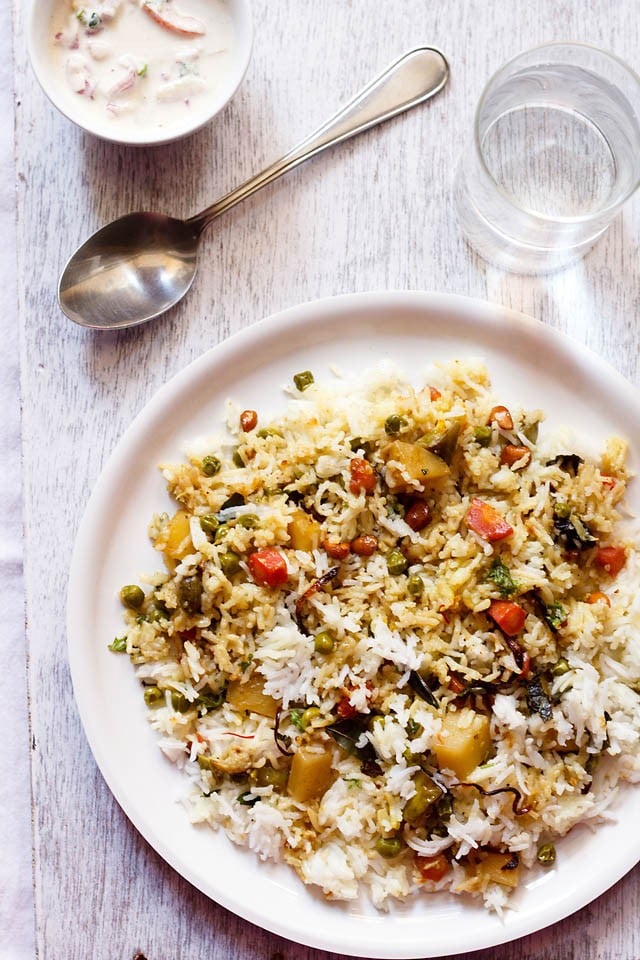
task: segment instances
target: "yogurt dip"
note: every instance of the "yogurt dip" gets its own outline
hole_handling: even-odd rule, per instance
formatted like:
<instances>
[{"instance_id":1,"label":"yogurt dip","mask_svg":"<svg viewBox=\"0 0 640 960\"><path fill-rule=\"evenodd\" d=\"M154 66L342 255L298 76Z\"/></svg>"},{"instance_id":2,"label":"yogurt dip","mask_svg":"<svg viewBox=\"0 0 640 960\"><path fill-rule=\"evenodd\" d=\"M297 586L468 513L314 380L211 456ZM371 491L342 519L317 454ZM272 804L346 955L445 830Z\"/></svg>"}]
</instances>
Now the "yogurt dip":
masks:
<instances>
[{"instance_id":1,"label":"yogurt dip","mask_svg":"<svg viewBox=\"0 0 640 960\"><path fill-rule=\"evenodd\" d=\"M230 68L234 30L231 15L223 0L116 0L62 0L54 11L51 23L52 53L58 73L63 77L66 88L88 120L97 113L119 130L143 129L171 134L172 127L182 126L189 115L206 107Z\"/></svg>"}]
</instances>

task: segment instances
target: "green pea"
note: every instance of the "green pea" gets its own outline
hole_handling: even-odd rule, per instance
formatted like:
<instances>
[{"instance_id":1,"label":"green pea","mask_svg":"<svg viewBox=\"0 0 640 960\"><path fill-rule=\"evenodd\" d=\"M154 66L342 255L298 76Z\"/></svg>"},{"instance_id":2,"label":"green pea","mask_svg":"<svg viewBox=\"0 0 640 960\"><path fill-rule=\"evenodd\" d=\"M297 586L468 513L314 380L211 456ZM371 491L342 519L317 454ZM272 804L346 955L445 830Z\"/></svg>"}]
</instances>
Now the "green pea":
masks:
<instances>
[{"instance_id":1,"label":"green pea","mask_svg":"<svg viewBox=\"0 0 640 960\"><path fill-rule=\"evenodd\" d=\"M214 539L214 544L220 544L224 540L227 535L229 531L228 525L225 523L220 523L218 527L215 532Z\"/></svg>"},{"instance_id":2,"label":"green pea","mask_svg":"<svg viewBox=\"0 0 640 960\"><path fill-rule=\"evenodd\" d=\"M169 619L169 613L166 607L162 601L157 600L147 608L146 619L150 622L158 622L164 619Z\"/></svg>"},{"instance_id":3,"label":"green pea","mask_svg":"<svg viewBox=\"0 0 640 960\"><path fill-rule=\"evenodd\" d=\"M236 448L233 454L232 458L234 465L238 468L245 468L245 463L240 453L239 448Z\"/></svg>"},{"instance_id":4,"label":"green pea","mask_svg":"<svg viewBox=\"0 0 640 960\"><path fill-rule=\"evenodd\" d=\"M258 516L251 514L245 514L237 517L237 524L247 529L252 529L256 528L259 524L259 520Z\"/></svg>"},{"instance_id":5,"label":"green pea","mask_svg":"<svg viewBox=\"0 0 640 960\"><path fill-rule=\"evenodd\" d=\"M192 705L185 695L177 691L172 691L171 696L171 704L173 709L178 712L183 713L187 712L191 707Z\"/></svg>"},{"instance_id":6,"label":"green pea","mask_svg":"<svg viewBox=\"0 0 640 960\"><path fill-rule=\"evenodd\" d=\"M376 852L385 859L390 859L394 858L400 854L403 848L403 841L398 837L379 837L375 845Z\"/></svg>"},{"instance_id":7,"label":"green pea","mask_svg":"<svg viewBox=\"0 0 640 960\"><path fill-rule=\"evenodd\" d=\"M212 455L208 455L203 458L201 465L202 472L209 477L216 475L221 470L221 463L219 459Z\"/></svg>"},{"instance_id":8,"label":"green pea","mask_svg":"<svg viewBox=\"0 0 640 960\"><path fill-rule=\"evenodd\" d=\"M287 768L281 768L277 769L269 764L260 768L252 770L249 775L249 780L250 784L260 787L272 786L276 789L283 789L286 785L288 780L289 772Z\"/></svg>"},{"instance_id":9,"label":"green pea","mask_svg":"<svg viewBox=\"0 0 640 960\"><path fill-rule=\"evenodd\" d=\"M240 557L232 551L228 551L219 555L220 567L227 578L238 572L240 568Z\"/></svg>"},{"instance_id":10,"label":"green pea","mask_svg":"<svg viewBox=\"0 0 640 960\"><path fill-rule=\"evenodd\" d=\"M303 711L299 719L299 724L302 730L304 730L316 719L322 716L320 709L316 707L309 707Z\"/></svg>"},{"instance_id":11,"label":"green pea","mask_svg":"<svg viewBox=\"0 0 640 960\"><path fill-rule=\"evenodd\" d=\"M314 643L314 648L316 652L326 656L332 653L335 648L335 637L328 631L321 631L315 636Z\"/></svg>"},{"instance_id":12,"label":"green pea","mask_svg":"<svg viewBox=\"0 0 640 960\"><path fill-rule=\"evenodd\" d=\"M481 425L474 428L474 441L483 447L487 447L490 445L492 436L492 430L490 426L486 425Z\"/></svg>"},{"instance_id":13,"label":"green pea","mask_svg":"<svg viewBox=\"0 0 640 960\"><path fill-rule=\"evenodd\" d=\"M408 564L406 559L400 550L394 549L387 554L387 565L389 573L394 576L397 576L403 573L406 569Z\"/></svg>"},{"instance_id":14,"label":"green pea","mask_svg":"<svg viewBox=\"0 0 640 960\"><path fill-rule=\"evenodd\" d=\"M133 584L123 586L119 593L122 604L129 609L140 609L145 599L145 595L142 589L137 585L131 585Z\"/></svg>"},{"instance_id":15,"label":"green pea","mask_svg":"<svg viewBox=\"0 0 640 960\"><path fill-rule=\"evenodd\" d=\"M424 590L424 580L419 574L415 573L408 578L407 587L408 591L411 596L417 597L421 596Z\"/></svg>"},{"instance_id":16,"label":"green pea","mask_svg":"<svg viewBox=\"0 0 640 960\"><path fill-rule=\"evenodd\" d=\"M179 602L181 606L186 613L193 614L201 613L202 609L202 581L201 577L196 575L187 577L180 581L177 588Z\"/></svg>"},{"instance_id":17,"label":"green pea","mask_svg":"<svg viewBox=\"0 0 640 960\"><path fill-rule=\"evenodd\" d=\"M278 429L269 427L260 429L257 433L257 437L264 439L275 437L282 438L283 436L282 432Z\"/></svg>"},{"instance_id":18,"label":"green pea","mask_svg":"<svg viewBox=\"0 0 640 960\"><path fill-rule=\"evenodd\" d=\"M414 780L415 794L407 802L403 810L403 817L405 821L412 822L416 820L426 812L442 795L442 791L431 777L422 771L419 771L416 775Z\"/></svg>"},{"instance_id":19,"label":"green pea","mask_svg":"<svg viewBox=\"0 0 640 960\"><path fill-rule=\"evenodd\" d=\"M207 534L215 534L220 524L215 514L208 514L200 517L200 525L202 530Z\"/></svg>"},{"instance_id":20,"label":"green pea","mask_svg":"<svg viewBox=\"0 0 640 960\"><path fill-rule=\"evenodd\" d=\"M538 862L545 866L550 866L555 862L556 856L556 851L554 845L551 843L547 843L540 846L537 853L537 858Z\"/></svg>"},{"instance_id":21,"label":"green pea","mask_svg":"<svg viewBox=\"0 0 640 960\"><path fill-rule=\"evenodd\" d=\"M551 670L552 674L557 677L562 676L571 670L570 666L568 662L565 658L561 658L552 666Z\"/></svg>"},{"instance_id":22,"label":"green pea","mask_svg":"<svg viewBox=\"0 0 640 960\"><path fill-rule=\"evenodd\" d=\"M293 381L297 389L302 392L314 383L314 377L310 370L306 370L294 375Z\"/></svg>"},{"instance_id":23,"label":"green pea","mask_svg":"<svg viewBox=\"0 0 640 960\"><path fill-rule=\"evenodd\" d=\"M405 418L398 415L390 415L386 420L384 425L385 433L389 436L396 436L403 428L407 426L407 421Z\"/></svg>"},{"instance_id":24,"label":"green pea","mask_svg":"<svg viewBox=\"0 0 640 960\"><path fill-rule=\"evenodd\" d=\"M151 707L158 706L164 702L164 693L156 684L151 686L145 686L143 696L147 706Z\"/></svg>"}]
</instances>

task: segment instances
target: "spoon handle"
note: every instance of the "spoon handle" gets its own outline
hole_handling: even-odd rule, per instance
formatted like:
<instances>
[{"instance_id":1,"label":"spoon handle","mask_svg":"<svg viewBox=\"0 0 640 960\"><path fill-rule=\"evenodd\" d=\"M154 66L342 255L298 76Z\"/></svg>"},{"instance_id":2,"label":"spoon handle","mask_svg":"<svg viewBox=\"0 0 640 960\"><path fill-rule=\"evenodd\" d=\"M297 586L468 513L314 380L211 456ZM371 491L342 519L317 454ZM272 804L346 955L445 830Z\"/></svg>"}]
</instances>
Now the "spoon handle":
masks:
<instances>
[{"instance_id":1,"label":"spoon handle","mask_svg":"<svg viewBox=\"0 0 640 960\"><path fill-rule=\"evenodd\" d=\"M216 218L263 187L271 183L306 160L326 149L423 102L441 90L447 82L449 71L448 63L441 52L431 47L418 47L408 52L392 64L331 118L279 160L220 199L202 212L187 220L197 233L201 232Z\"/></svg>"}]
</instances>

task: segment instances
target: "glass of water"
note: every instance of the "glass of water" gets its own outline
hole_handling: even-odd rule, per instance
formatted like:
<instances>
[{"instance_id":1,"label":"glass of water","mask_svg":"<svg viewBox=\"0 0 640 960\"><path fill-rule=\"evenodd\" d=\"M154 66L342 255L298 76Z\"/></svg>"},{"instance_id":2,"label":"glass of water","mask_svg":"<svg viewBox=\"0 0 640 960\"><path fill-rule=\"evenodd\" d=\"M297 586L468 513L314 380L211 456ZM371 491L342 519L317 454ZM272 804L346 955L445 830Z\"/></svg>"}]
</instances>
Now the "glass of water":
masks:
<instances>
[{"instance_id":1,"label":"glass of water","mask_svg":"<svg viewBox=\"0 0 640 960\"><path fill-rule=\"evenodd\" d=\"M617 57L582 43L559 42L540 46L511 60L492 77L482 95L476 111L472 140L461 159L455 182L455 201L460 224L468 241L484 257L504 269L522 273L548 272L565 266L583 256L605 230L640 183L640 78Z\"/></svg>"}]
</instances>

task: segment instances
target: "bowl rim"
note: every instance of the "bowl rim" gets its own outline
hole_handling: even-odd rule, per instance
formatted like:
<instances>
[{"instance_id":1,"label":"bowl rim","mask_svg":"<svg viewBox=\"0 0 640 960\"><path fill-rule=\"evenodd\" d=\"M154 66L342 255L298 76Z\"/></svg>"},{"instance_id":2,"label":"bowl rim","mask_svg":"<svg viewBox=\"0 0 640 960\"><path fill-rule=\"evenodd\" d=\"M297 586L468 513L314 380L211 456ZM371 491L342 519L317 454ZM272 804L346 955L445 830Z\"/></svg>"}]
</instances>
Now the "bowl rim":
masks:
<instances>
[{"instance_id":1,"label":"bowl rim","mask_svg":"<svg viewBox=\"0 0 640 960\"><path fill-rule=\"evenodd\" d=\"M103 121L98 122L79 118L70 107L73 101L59 94L50 78L53 72L46 70L44 52L37 38L37 16L42 17L42 0L29 0L26 36L28 57L36 80L50 103L68 120L80 129L104 141L129 146L157 146L181 140L199 131L214 119L234 97L246 74L252 55L254 39L254 25L250 0L222 0L230 11L235 30L234 42L231 53L231 70L224 79L219 92L205 116L199 115L196 120L178 127L174 132L169 133L165 130L159 130L156 135L148 131L127 131L110 132ZM47 12L52 11L58 0L49 0Z\"/></svg>"}]
</instances>

